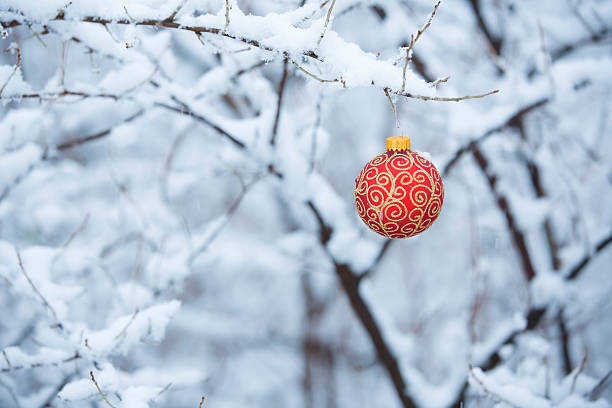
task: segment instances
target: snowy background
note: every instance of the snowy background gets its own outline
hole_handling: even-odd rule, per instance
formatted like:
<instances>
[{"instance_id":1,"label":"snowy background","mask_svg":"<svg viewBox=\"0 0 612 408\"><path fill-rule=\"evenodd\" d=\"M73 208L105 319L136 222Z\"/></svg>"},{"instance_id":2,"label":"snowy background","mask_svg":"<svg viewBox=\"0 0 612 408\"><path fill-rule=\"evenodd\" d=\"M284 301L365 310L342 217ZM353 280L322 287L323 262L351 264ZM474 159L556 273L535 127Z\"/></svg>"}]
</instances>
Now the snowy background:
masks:
<instances>
[{"instance_id":1,"label":"snowy background","mask_svg":"<svg viewBox=\"0 0 612 408\"><path fill-rule=\"evenodd\" d=\"M612 2L602 0L447 0L440 5L431 24L414 45L406 68L407 48L436 6L431 0L44 0L0 0L0 235L0 407L197 407L204 395L204 407L242 408L445 407L609 407L612 403L612 247L612 122ZM413 239L388 241L368 230L354 212L354 179L367 161L384 150L386 136L410 135L414 151L427 152L443 175L446 193L443 212L431 229ZM452 98L498 90L499 94L458 102L424 101L413 96ZM398 128L386 92L397 110Z\"/></svg>"}]
</instances>

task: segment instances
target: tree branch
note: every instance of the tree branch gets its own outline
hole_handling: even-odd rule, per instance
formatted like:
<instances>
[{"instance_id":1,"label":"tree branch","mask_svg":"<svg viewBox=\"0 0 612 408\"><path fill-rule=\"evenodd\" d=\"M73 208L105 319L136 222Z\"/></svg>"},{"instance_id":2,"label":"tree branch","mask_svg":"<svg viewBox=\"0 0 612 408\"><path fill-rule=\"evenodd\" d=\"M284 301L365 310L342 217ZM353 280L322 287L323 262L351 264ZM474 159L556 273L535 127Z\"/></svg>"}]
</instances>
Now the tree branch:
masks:
<instances>
[{"instance_id":1,"label":"tree branch","mask_svg":"<svg viewBox=\"0 0 612 408\"><path fill-rule=\"evenodd\" d=\"M94 134L79 138L71 139L56 146L57 150L66 150L74 147L80 145L102 138L110 134L117 126L116 125L103 131ZM119 125L122 125L130 122L143 115L145 110L141 110L122 121Z\"/></svg>"},{"instance_id":2,"label":"tree branch","mask_svg":"<svg viewBox=\"0 0 612 408\"><path fill-rule=\"evenodd\" d=\"M283 69L281 79L279 85L278 92L277 107L274 120L271 138L270 139L270 145L275 146L278 127L282 105L284 90L288 74L288 61L286 58L283 62Z\"/></svg>"},{"instance_id":3,"label":"tree branch","mask_svg":"<svg viewBox=\"0 0 612 408\"><path fill-rule=\"evenodd\" d=\"M378 356L379 361L383 364L391 379L397 394L404 408L416 408L416 405L407 393L407 384L400 370L398 362L384 338L381 330L373 315L359 291L360 277L351 269L349 265L337 262L328 251L328 255L333 263L337 275L348 298L352 308L370 337ZM326 224L315 205L310 200L307 204L313 213L319 225L319 239L321 244L325 249L333 231L331 227Z\"/></svg>"},{"instance_id":4,"label":"tree branch","mask_svg":"<svg viewBox=\"0 0 612 408\"><path fill-rule=\"evenodd\" d=\"M520 258L524 276L527 281L531 281L535 276L535 270L527 246L525 236L520 229L513 213L509 205L507 198L496 189L497 177L490 168L488 161L478 145L474 145L472 152L478 166L487 180L492 194L499 208L505 216L508 228Z\"/></svg>"},{"instance_id":5,"label":"tree branch","mask_svg":"<svg viewBox=\"0 0 612 408\"><path fill-rule=\"evenodd\" d=\"M572 280L576 279L579 275L593 259L609 245L612 243L612 233L599 242L596 246L594 252L587 255L571 269L569 274L567 276L567 280Z\"/></svg>"},{"instance_id":6,"label":"tree branch","mask_svg":"<svg viewBox=\"0 0 612 408\"><path fill-rule=\"evenodd\" d=\"M491 136L508 128L512 128L518 126L522 118L534 110L548 103L550 101L546 98L537 101L527 106L520 109L509 118L504 124L489 130L479 137L472 140L457 150L450 161L446 164L442 173L446 177L465 153L470 152L479 144Z\"/></svg>"}]
</instances>

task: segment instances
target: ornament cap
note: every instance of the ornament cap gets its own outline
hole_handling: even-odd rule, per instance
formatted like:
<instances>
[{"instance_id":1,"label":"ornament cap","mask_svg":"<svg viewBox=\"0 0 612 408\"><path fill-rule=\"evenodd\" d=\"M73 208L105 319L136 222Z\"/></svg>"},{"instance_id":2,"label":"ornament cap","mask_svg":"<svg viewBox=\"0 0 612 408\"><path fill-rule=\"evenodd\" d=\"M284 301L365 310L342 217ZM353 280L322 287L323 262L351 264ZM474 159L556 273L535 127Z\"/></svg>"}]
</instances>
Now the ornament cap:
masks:
<instances>
[{"instance_id":1,"label":"ornament cap","mask_svg":"<svg viewBox=\"0 0 612 408\"><path fill-rule=\"evenodd\" d=\"M391 151L410 150L411 145L409 137L405 136L394 136L386 138L386 150Z\"/></svg>"}]
</instances>

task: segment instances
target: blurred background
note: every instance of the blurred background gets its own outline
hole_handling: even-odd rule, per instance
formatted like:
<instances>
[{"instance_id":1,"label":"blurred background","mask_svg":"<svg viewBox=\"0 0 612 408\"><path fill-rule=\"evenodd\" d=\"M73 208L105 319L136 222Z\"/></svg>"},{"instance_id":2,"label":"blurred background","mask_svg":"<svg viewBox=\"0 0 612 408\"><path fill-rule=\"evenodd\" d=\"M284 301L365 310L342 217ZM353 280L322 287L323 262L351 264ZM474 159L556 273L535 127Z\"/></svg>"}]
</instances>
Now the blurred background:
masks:
<instances>
[{"instance_id":1,"label":"blurred background","mask_svg":"<svg viewBox=\"0 0 612 408\"><path fill-rule=\"evenodd\" d=\"M451 76L436 92L445 98L501 90L487 98L450 102L425 101L391 94L398 123L383 89L356 79L369 78L369 67L350 63L354 46L331 50L329 61L315 62L294 49L313 50L331 6L330 20L322 45L338 37L401 72L411 38L426 23L436 3L428 0L237 0L209 0L120 2L52 1L46 3L0 0L2 30L0 65L0 393L0 407L197 407L204 395L206 407L606 407L611 405L612 335L612 205L611 170L612 2L601 0L451 0L441 3L431 24L415 44L408 70L428 83ZM386 136L410 135L413 149L431 158L443 176L446 200L440 217L426 233L406 240L387 240L368 230L354 211L354 180L368 160L383 151ZM226 27L227 33L269 44L268 50L224 36L169 27L172 21L223 23L227 12L241 28ZM316 35L309 40L280 34L283 21ZM352 78L347 87L314 79L285 58L290 57L319 78ZM330 63L347 52L345 67ZM96 16L125 23L101 23ZM297 44L285 54L282 43Z\"/></svg>"}]
</instances>

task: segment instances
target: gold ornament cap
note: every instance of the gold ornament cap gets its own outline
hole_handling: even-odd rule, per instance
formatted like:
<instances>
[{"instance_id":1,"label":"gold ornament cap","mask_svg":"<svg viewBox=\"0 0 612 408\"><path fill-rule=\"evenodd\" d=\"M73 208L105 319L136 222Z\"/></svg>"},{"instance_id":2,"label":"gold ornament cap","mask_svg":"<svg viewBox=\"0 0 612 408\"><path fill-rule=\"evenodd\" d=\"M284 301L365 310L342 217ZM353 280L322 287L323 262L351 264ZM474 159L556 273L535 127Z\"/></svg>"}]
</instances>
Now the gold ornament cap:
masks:
<instances>
[{"instance_id":1,"label":"gold ornament cap","mask_svg":"<svg viewBox=\"0 0 612 408\"><path fill-rule=\"evenodd\" d=\"M409 137L405 136L394 136L386 138L386 150L391 151L410 150L411 145Z\"/></svg>"}]
</instances>

